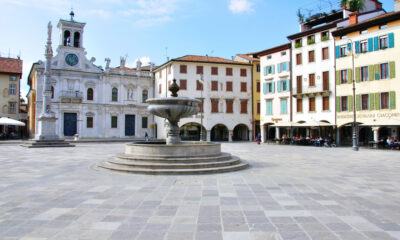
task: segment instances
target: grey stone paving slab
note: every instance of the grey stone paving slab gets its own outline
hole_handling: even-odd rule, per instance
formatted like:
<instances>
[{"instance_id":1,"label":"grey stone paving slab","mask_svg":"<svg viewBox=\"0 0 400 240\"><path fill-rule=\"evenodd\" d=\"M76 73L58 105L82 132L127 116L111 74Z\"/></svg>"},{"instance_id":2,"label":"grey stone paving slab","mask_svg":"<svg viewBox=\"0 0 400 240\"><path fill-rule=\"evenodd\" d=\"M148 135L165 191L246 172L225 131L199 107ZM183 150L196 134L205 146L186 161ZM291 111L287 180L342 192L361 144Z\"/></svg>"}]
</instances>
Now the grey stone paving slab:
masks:
<instances>
[{"instance_id":1,"label":"grey stone paving slab","mask_svg":"<svg viewBox=\"0 0 400 240\"><path fill-rule=\"evenodd\" d=\"M400 181L399 151L382 151L362 149L357 153L348 148L326 148L300 147L247 143L222 143L222 150L237 155L251 164L251 168L238 172L193 176L159 176L133 175L100 171L94 168L95 164L124 151L124 144L79 144L73 149L24 149L15 145L0 146L0 239L58 239L136 239L140 240L223 239L280 240L284 239L353 240L400 239L400 195L398 185Z\"/></svg>"}]
</instances>

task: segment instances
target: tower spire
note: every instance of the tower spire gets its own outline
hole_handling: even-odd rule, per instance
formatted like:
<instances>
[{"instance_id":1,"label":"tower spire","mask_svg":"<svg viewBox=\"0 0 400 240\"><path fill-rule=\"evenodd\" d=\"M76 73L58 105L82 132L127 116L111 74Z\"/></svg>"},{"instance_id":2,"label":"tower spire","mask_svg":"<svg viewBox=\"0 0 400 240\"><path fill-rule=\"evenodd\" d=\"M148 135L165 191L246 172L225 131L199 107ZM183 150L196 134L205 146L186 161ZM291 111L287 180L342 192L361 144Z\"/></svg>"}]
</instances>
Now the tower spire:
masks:
<instances>
[{"instance_id":1,"label":"tower spire","mask_svg":"<svg viewBox=\"0 0 400 240\"><path fill-rule=\"evenodd\" d=\"M73 8L71 8L71 11L69 15L71 16L71 21L74 21L74 19L73 19L75 15L73 11Z\"/></svg>"}]
</instances>

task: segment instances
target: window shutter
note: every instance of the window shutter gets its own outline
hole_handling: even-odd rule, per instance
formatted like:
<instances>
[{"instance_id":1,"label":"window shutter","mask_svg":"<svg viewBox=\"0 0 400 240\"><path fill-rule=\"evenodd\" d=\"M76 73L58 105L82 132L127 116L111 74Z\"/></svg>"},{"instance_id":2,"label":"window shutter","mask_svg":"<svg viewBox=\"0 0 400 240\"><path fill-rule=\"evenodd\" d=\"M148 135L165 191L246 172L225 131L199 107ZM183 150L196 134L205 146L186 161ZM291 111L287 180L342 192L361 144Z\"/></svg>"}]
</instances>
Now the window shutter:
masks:
<instances>
[{"instance_id":1,"label":"window shutter","mask_svg":"<svg viewBox=\"0 0 400 240\"><path fill-rule=\"evenodd\" d=\"M360 53L360 43L361 42L357 41L355 43L355 49L356 53Z\"/></svg>"},{"instance_id":2,"label":"window shutter","mask_svg":"<svg viewBox=\"0 0 400 240\"><path fill-rule=\"evenodd\" d=\"M290 69L290 62L286 62L286 71L289 71Z\"/></svg>"},{"instance_id":3,"label":"window shutter","mask_svg":"<svg viewBox=\"0 0 400 240\"><path fill-rule=\"evenodd\" d=\"M373 81L374 79L374 65L369 65L369 81Z\"/></svg>"},{"instance_id":4,"label":"window shutter","mask_svg":"<svg viewBox=\"0 0 400 240\"><path fill-rule=\"evenodd\" d=\"M378 110L380 109L380 93L375 93L375 109Z\"/></svg>"},{"instance_id":5,"label":"window shutter","mask_svg":"<svg viewBox=\"0 0 400 240\"><path fill-rule=\"evenodd\" d=\"M357 67L355 71L356 71L356 82L359 83L360 81L360 74L361 68L359 67Z\"/></svg>"},{"instance_id":6,"label":"window shutter","mask_svg":"<svg viewBox=\"0 0 400 240\"><path fill-rule=\"evenodd\" d=\"M336 85L340 85L340 72L338 69L336 72Z\"/></svg>"},{"instance_id":7,"label":"window shutter","mask_svg":"<svg viewBox=\"0 0 400 240\"><path fill-rule=\"evenodd\" d=\"M282 81L277 81L277 92L281 92L281 87L282 83L281 85Z\"/></svg>"},{"instance_id":8,"label":"window shutter","mask_svg":"<svg viewBox=\"0 0 400 240\"><path fill-rule=\"evenodd\" d=\"M378 51L379 49L379 37L374 37L374 51Z\"/></svg>"},{"instance_id":9,"label":"window shutter","mask_svg":"<svg viewBox=\"0 0 400 240\"><path fill-rule=\"evenodd\" d=\"M350 51L352 50L352 45L353 44L349 43L347 45L347 50Z\"/></svg>"},{"instance_id":10,"label":"window shutter","mask_svg":"<svg viewBox=\"0 0 400 240\"><path fill-rule=\"evenodd\" d=\"M266 94L267 94L267 83L263 83L263 93Z\"/></svg>"},{"instance_id":11,"label":"window shutter","mask_svg":"<svg viewBox=\"0 0 400 240\"><path fill-rule=\"evenodd\" d=\"M374 39L370 38L368 40L368 51L371 52L373 51L373 40Z\"/></svg>"},{"instance_id":12,"label":"window shutter","mask_svg":"<svg viewBox=\"0 0 400 240\"><path fill-rule=\"evenodd\" d=\"M270 92L274 93L275 91L275 82L272 82L272 91Z\"/></svg>"},{"instance_id":13,"label":"window shutter","mask_svg":"<svg viewBox=\"0 0 400 240\"><path fill-rule=\"evenodd\" d=\"M352 69L348 69L347 71L348 79L348 84L352 84L353 80L353 73Z\"/></svg>"},{"instance_id":14,"label":"window shutter","mask_svg":"<svg viewBox=\"0 0 400 240\"><path fill-rule=\"evenodd\" d=\"M336 46L335 49L335 54L336 58L340 58L340 46Z\"/></svg>"},{"instance_id":15,"label":"window shutter","mask_svg":"<svg viewBox=\"0 0 400 240\"><path fill-rule=\"evenodd\" d=\"M336 112L340 112L340 97L336 97Z\"/></svg>"},{"instance_id":16,"label":"window shutter","mask_svg":"<svg viewBox=\"0 0 400 240\"><path fill-rule=\"evenodd\" d=\"M264 76L267 76L267 67L265 65L264 70Z\"/></svg>"},{"instance_id":17,"label":"window shutter","mask_svg":"<svg viewBox=\"0 0 400 240\"><path fill-rule=\"evenodd\" d=\"M275 65L272 65L271 68L271 73L274 74L275 74Z\"/></svg>"},{"instance_id":18,"label":"window shutter","mask_svg":"<svg viewBox=\"0 0 400 240\"><path fill-rule=\"evenodd\" d=\"M390 109L396 109L396 93L395 91L391 91L390 94Z\"/></svg>"},{"instance_id":19,"label":"window shutter","mask_svg":"<svg viewBox=\"0 0 400 240\"><path fill-rule=\"evenodd\" d=\"M281 73L281 64L277 64L277 69L278 73Z\"/></svg>"},{"instance_id":20,"label":"window shutter","mask_svg":"<svg viewBox=\"0 0 400 240\"><path fill-rule=\"evenodd\" d=\"M388 34L389 42L389 48L393 48L394 46L394 33L390 33Z\"/></svg>"},{"instance_id":21,"label":"window shutter","mask_svg":"<svg viewBox=\"0 0 400 240\"><path fill-rule=\"evenodd\" d=\"M351 95L347 97L348 101L348 107L349 111L353 111L353 96Z\"/></svg>"},{"instance_id":22,"label":"window shutter","mask_svg":"<svg viewBox=\"0 0 400 240\"><path fill-rule=\"evenodd\" d=\"M376 64L375 67L375 80L379 80L380 78L380 73L379 64Z\"/></svg>"},{"instance_id":23,"label":"window shutter","mask_svg":"<svg viewBox=\"0 0 400 240\"><path fill-rule=\"evenodd\" d=\"M356 110L359 111L361 110L361 96L360 95L356 95Z\"/></svg>"},{"instance_id":24,"label":"window shutter","mask_svg":"<svg viewBox=\"0 0 400 240\"><path fill-rule=\"evenodd\" d=\"M283 90L285 91L289 91L290 87L289 85L290 83L289 79L284 80L286 81L286 89Z\"/></svg>"},{"instance_id":25,"label":"window shutter","mask_svg":"<svg viewBox=\"0 0 400 240\"><path fill-rule=\"evenodd\" d=\"M396 62L392 61L389 63L390 67L389 65L390 74L390 78L395 78L395 63Z\"/></svg>"}]
</instances>

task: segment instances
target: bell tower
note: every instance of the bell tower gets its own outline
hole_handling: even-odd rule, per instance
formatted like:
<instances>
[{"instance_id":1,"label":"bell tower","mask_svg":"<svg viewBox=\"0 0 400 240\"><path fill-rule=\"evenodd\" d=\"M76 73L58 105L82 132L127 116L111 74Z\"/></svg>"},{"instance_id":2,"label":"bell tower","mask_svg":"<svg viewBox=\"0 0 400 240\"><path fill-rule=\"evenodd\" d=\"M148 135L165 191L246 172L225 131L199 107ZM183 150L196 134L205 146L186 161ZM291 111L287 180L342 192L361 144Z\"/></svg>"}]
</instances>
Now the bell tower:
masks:
<instances>
[{"instance_id":1,"label":"bell tower","mask_svg":"<svg viewBox=\"0 0 400 240\"><path fill-rule=\"evenodd\" d=\"M73 11L71 9L70 16L70 20L66 20L60 19L58 26L60 34L60 38L59 47L76 48L82 48L83 50L83 35L84 31L85 23L78 22L74 20L75 15Z\"/></svg>"}]
</instances>

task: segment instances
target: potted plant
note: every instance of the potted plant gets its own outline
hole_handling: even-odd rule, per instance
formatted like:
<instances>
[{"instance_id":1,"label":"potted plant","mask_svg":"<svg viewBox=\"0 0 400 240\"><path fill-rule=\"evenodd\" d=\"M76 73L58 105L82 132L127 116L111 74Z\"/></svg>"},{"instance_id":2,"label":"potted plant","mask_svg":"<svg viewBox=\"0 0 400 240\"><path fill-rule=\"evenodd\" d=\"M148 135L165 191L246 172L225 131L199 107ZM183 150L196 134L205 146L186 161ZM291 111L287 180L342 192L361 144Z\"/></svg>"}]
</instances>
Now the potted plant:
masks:
<instances>
[{"instance_id":1,"label":"potted plant","mask_svg":"<svg viewBox=\"0 0 400 240\"><path fill-rule=\"evenodd\" d=\"M308 45L311 45L315 43L315 39L308 39L307 42Z\"/></svg>"},{"instance_id":2,"label":"potted plant","mask_svg":"<svg viewBox=\"0 0 400 240\"><path fill-rule=\"evenodd\" d=\"M322 35L321 41L325 41L329 40L329 36L328 35L324 35L323 37Z\"/></svg>"},{"instance_id":3,"label":"potted plant","mask_svg":"<svg viewBox=\"0 0 400 240\"><path fill-rule=\"evenodd\" d=\"M296 42L295 44L295 48L297 48L302 47L302 43L300 42Z\"/></svg>"},{"instance_id":4,"label":"potted plant","mask_svg":"<svg viewBox=\"0 0 400 240\"><path fill-rule=\"evenodd\" d=\"M304 14L302 14L299 8L297 12L297 16L298 18L300 23L303 23L304 21Z\"/></svg>"},{"instance_id":5,"label":"potted plant","mask_svg":"<svg viewBox=\"0 0 400 240\"><path fill-rule=\"evenodd\" d=\"M341 7L344 9L346 9L352 12L363 10L365 7L365 0L341 0Z\"/></svg>"}]
</instances>

